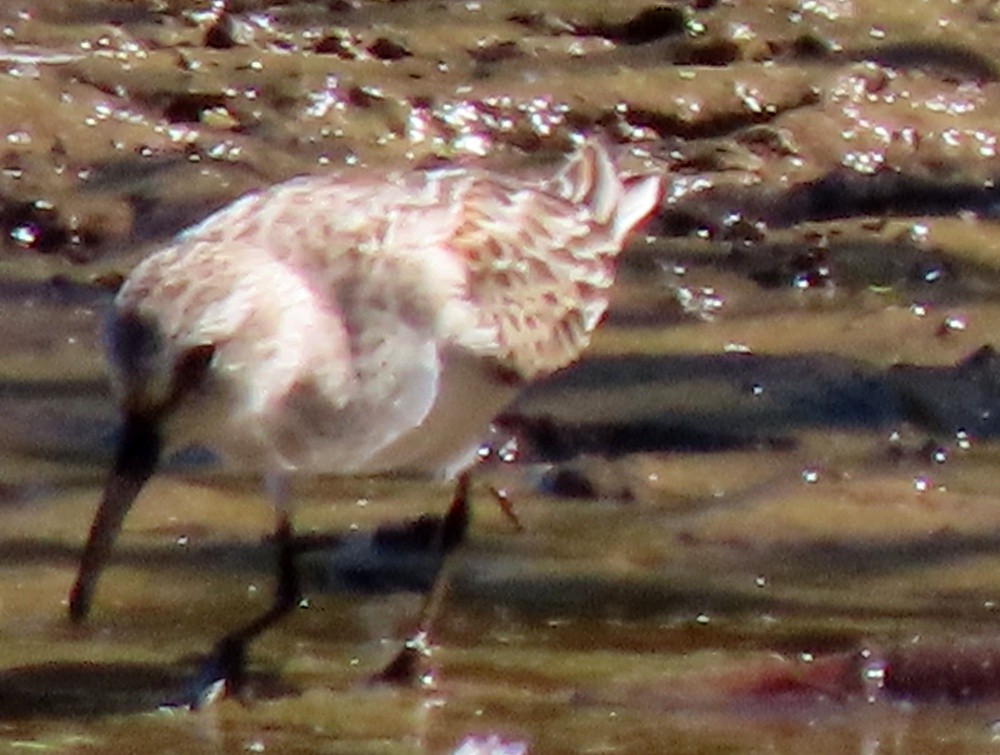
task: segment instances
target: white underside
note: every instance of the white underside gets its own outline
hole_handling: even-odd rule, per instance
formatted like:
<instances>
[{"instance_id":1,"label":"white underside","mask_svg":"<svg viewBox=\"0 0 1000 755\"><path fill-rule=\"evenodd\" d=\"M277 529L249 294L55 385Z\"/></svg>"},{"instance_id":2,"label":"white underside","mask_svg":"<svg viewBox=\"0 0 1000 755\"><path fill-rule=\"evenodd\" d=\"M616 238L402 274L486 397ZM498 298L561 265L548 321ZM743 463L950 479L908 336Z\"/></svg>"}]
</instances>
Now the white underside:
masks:
<instances>
[{"instance_id":1,"label":"white underside","mask_svg":"<svg viewBox=\"0 0 1000 755\"><path fill-rule=\"evenodd\" d=\"M207 446L220 455L227 467L269 474L372 475L390 473L416 473L449 479L472 464L495 416L513 399L516 390L500 382L484 360L464 352L454 350L440 357L438 371L412 365L393 381L407 388L400 395L375 404L362 399L335 409L325 397L306 390L256 415L241 411L239 400L224 382L217 382L214 389L193 396L171 416L167 435L177 447L194 444ZM400 401L422 402L429 397L427 411L407 411Z\"/></svg>"}]
</instances>

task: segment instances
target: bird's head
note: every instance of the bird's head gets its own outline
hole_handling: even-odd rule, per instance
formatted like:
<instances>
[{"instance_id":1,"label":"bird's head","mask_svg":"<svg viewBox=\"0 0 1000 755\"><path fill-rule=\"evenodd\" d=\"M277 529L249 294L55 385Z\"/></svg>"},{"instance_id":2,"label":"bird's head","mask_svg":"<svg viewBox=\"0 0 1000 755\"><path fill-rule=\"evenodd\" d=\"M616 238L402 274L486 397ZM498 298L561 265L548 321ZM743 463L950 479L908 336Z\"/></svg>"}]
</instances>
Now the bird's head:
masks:
<instances>
[{"instance_id":1,"label":"bird's head","mask_svg":"<svg viewBox=\"0 0 1000 755\"><path fill-rule=\"evenodd\" d=\"M179 347L174 340L164 336L153 319L134 312L115 312L109 321L105 333L105 343L115 391L119 398L122 418L115 456L89 535L69 601L71 620L78 622L86 618L94 590L125 516L143 486L156 469L162 450L162 425L182 398L202 382L209 368L214 351L211 344Z\"/></svg>"}]
</instances>

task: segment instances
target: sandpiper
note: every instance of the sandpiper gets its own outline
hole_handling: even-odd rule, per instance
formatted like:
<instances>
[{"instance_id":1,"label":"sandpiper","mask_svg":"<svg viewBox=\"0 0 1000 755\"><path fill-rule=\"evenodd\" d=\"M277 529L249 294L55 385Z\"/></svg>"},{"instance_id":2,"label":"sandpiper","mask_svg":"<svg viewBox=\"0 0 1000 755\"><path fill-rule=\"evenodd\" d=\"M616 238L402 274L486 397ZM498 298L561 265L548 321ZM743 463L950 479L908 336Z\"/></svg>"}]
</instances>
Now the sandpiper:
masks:
<instances>
[{"instance_id":1,"label":"sandpiper","mask_svg":"<svg viewBox=\"0 0 1000 755\"><path fill-rule=\"evenodd\" d=\"M568 365L580 355L605 312L617 257L629 232L653 211L661 195L661 178L655 175L623 176L601 142L585 139L560 170L542 179L525 179L467 167L397 172L352 172L300 177L235 201L149 256L133 270L118 293L105 331L105 346L123 421L116 458L96 513L68 605L73 621L86 618L95 586L128 509L156 467L161 452L193 443L210 447L231 465L261 472L287 535L288 479L297 474L371 475L405 470L454 477L471 465L490 421L526 382Z\"/></svg>"}]
</instances>

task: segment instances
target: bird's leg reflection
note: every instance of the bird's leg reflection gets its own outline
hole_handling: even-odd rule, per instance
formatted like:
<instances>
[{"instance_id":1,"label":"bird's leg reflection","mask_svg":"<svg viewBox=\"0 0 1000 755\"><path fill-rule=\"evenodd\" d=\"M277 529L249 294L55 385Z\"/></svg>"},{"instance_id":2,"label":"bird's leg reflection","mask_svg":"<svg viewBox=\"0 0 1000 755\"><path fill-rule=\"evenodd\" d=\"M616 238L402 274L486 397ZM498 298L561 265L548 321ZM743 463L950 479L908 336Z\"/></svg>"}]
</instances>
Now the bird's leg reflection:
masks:
<instances>
[{"instance_id":1,"label":"bird's leg reflection","mask_svg":"<svg viewBox=\"0 0 1000 755\"><path fill-rule=\"evenodd\" d=\"M469 475L464 473L459 476L451 504L438 529L431 547L437 550L440 555L440 562L429 591L421 607L415 629L396 656L381 670L371 677L371 682L401 685L413 685L423 680L421 671L424 660L430 656L429 636L434 622L440 611L449 588L448 556L465 538L469 521L468 491Z\"/></svg>"}]
</instances>

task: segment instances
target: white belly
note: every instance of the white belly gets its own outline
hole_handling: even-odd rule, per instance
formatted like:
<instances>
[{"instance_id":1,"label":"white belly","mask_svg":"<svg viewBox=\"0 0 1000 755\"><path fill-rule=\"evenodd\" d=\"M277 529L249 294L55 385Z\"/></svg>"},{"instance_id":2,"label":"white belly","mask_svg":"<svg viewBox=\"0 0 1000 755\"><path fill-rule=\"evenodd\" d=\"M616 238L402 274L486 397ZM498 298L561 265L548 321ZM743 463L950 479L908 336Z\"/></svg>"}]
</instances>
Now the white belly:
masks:
<instances>
[{"instance_id":1,"label":"white belly","mask_svg":"<svg viewBox=\"0 0 1000 755\"><path fill-rule=\"evenodd\" d=\"M394 382L400 387L376 402L364 394L340 407L308 383L301 384L270 406L248 413L241 383L216 380L210 389L192 397L172 415L167 435L179 445L205 445L220 455L227 466L264 473L280 471L314 474L357 475L410 472L449 477L471 464L493 418L512 400L517 390L501 381L485 360L457 350L439 356L436 370L427 370L427 363L417 360L397 369Z\"/></svg>"},{"instance_id":2,"label":"white belly","mask_svg":"<svg viewBox=\"0 0 1000 755\"><path fill-rule=\"evenodd\" d=\"M504 383L484 360L464 352L454 351L444 357L438 384L439 389L432 408L424 420L373 456L365 472L370 473L400 471L414 471L451 477L471 464L481 443L485 440L491 420L516 396L516 389Z\"/></svg>"}]
</instances>

